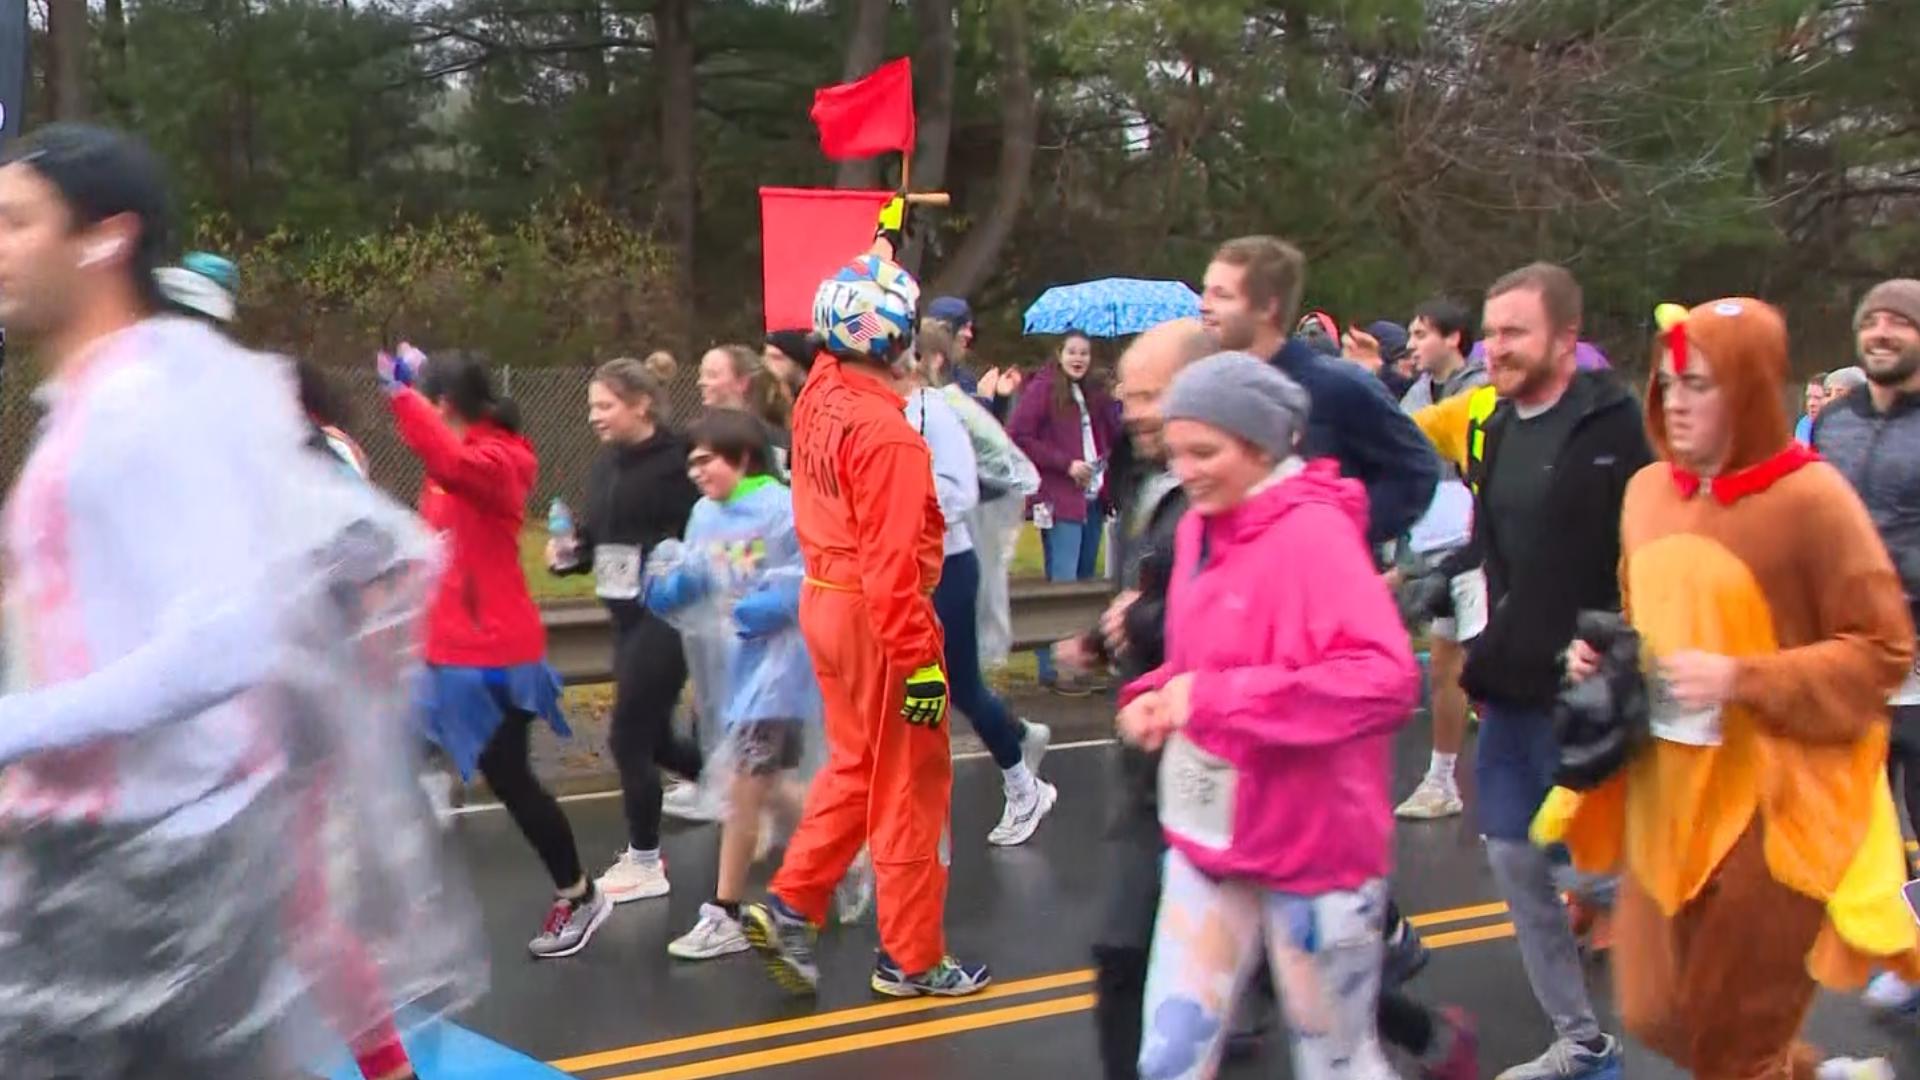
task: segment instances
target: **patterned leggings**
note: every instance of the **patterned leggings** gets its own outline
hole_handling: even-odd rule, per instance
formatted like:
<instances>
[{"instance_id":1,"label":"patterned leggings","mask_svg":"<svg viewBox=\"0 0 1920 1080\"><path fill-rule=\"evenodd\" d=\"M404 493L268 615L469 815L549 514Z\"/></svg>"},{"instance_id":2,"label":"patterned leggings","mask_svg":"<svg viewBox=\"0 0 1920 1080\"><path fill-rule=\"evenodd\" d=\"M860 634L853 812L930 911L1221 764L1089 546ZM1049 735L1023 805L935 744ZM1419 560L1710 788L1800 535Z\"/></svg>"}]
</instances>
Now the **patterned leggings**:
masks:
<instances>
[{"instance_id":1,"label":"patterned leggings","mask_svg":"<svg viewBox=\"0 0 1920 1080\"><path fill-rule=\"evenodd\" d=\"M1169 851L1147 982L1139 1073L1141 1080L1208 1080L1218 1070L1236 999L1252 973L1263 939L1268 945L1276 992L1284 1010L1297 1080L1384 1080L1395 1076L1378 1039L1375 1015L1382 955L1381 918L1385 903L1384 882L1372 882L1357 891L1304 897L1266 891L1245 881L1214 881L1196 870L1178 851Z\"/></svg>"}]
</instances>

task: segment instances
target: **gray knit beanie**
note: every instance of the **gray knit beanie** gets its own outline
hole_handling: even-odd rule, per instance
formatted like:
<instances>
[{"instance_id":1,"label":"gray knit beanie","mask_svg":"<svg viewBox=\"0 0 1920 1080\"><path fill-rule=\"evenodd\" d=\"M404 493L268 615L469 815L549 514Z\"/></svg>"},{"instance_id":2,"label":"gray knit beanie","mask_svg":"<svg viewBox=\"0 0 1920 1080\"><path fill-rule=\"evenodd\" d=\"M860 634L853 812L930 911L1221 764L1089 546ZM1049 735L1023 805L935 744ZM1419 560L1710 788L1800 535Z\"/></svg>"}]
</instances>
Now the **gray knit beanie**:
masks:
<instances>
[{"instance_id":1,"label":"gray knit beanie","mask_svg":"<svg viewBox=\"0 0 1920 1080\"><path fill-rule=\"evenodd\" d=\"M1310 405L1309 395L1301 386L1263 360L1243 352L1221 352L1189 365L1173 379L1163 410L1164 420L1186 419L1201 422L1230 433L1262 449L1277 462L1290 456L1306 426Z\"/></svg>"},{"instance_id":2,"label":"gray knit beanie","mask_svg":"<svg viewBox=\"0 0 1920 1080\"><path fill-rule=\"evenodd\" d=\"M1869 315L1876 311L1888 311L1905 319L1920 328L1920 280L1910 279L1891 279L1875 285L1865 296L1856 311L1854 323L1856 331Z\"/></svg>"},{"instance_id":3,"label":"gray knit beanie","mask_svg":"<svg viewBox=\"0 0 1920 1080\"><path fill-rule=\"evenodd\" d=\"M1828 374L1824 381L1824 388L1830 393L1846 393L1866 385L1870 380L1864 369L1857 365L1835 370Z\"/></svg>"}]
</instances>

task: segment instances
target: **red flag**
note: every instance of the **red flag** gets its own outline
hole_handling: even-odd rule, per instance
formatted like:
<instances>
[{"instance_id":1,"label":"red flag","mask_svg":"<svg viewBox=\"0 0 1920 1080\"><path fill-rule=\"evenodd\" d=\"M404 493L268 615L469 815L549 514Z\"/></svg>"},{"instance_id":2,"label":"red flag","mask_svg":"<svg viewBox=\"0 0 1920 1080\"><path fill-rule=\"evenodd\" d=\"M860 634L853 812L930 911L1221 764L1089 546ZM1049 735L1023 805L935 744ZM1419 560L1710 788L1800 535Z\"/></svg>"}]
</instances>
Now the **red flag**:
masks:
<instances>
[{"instance_id":1,"label":"red flag","mask_svg":"<svg viewBox=\"0 0 1920 1080\"><path fill-rule=\"evenodd\" d=\"M911 152L915 145L915 120L910 59L903 58L887 63L860 80L817 89L810 116L819 129L822 153L831 160L861 159L889 152Z\"/></svg>"},{"instance_id":2,"label":"red flag","mask_svg":"<svg viewBox=\"0 0 1920 1080\"><path fill-rule=\"evenodd\" d=\"M894 193L882 191L776 188L760 188L763 224L763 266L765 329L811 329L813 299L821 282L872 246L878 210Z\"/></svg>"}]
</instances>

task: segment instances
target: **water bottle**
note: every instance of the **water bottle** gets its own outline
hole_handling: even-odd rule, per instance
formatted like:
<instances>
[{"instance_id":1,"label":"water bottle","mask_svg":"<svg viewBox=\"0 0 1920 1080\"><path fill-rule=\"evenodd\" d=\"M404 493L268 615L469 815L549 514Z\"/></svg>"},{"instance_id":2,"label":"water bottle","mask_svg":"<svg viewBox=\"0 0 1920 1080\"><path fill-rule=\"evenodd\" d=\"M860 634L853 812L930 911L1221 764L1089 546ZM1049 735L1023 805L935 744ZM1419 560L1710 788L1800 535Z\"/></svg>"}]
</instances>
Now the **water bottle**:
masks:
<instances>
[{"instance_id":1,"label":"water bottle","mask_svg":"<svg viewBox=\"0 0 1920 1080\"><path fill-rule=\"evenodd\" d=\"M573 514L564 500L556 498L551 501L548 513L547 524L550 538L563 543L569 543L575 538L575 523Z\"/></svg>"},{"instance_id":2,"label":"water bottle","mask_svg":"<svg viewBox=\"0 0 1920 1080\"><path fill-rule=\"evenodd\" d=\"M575 565L577 548L575 519L570 509L562 499L556 498L550 504L547 523L551 544L551 558L554 570L563 571Z\"/></svg>"}]
</instances>

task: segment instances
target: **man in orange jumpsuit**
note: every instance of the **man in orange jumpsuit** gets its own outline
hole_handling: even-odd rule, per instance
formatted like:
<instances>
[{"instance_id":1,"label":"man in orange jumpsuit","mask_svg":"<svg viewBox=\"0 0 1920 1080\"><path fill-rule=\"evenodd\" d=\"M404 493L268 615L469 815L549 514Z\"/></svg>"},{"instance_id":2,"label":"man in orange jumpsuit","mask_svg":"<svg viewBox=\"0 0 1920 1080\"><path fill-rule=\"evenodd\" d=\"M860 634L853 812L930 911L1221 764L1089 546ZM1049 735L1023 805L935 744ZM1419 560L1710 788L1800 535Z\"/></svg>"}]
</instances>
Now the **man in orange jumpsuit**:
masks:
<instances>
[{"instance_id":1,"label":"man in orange jumpsuit","mask_svg":"<svg viewBox=\"0 0 1920 1080\"><path fill-rule=\"evenodd\" d=\"M860 257L822 284L814 304L814 329L822 347L794 409L792 461L794 516L807 574L800 605L801 626L824 698L829 760L815 782L767 901L743 909L744 929L779 984L798 993L813 993L819 978L812 945L835 888L864 844L872 851L882 949L870 983L876 992L897 997L970 995L989 985L987 968L957 964L945 951L943 928L951 775L942 633L931 599L942 566L944 521L936 500L930 450L902 413L904 401L891 387L891 372L908 359L920 288L913 278L887 258L899 238L901 206L897 198L885 210L875 253Z\"/></svg>"}]
</instances>

